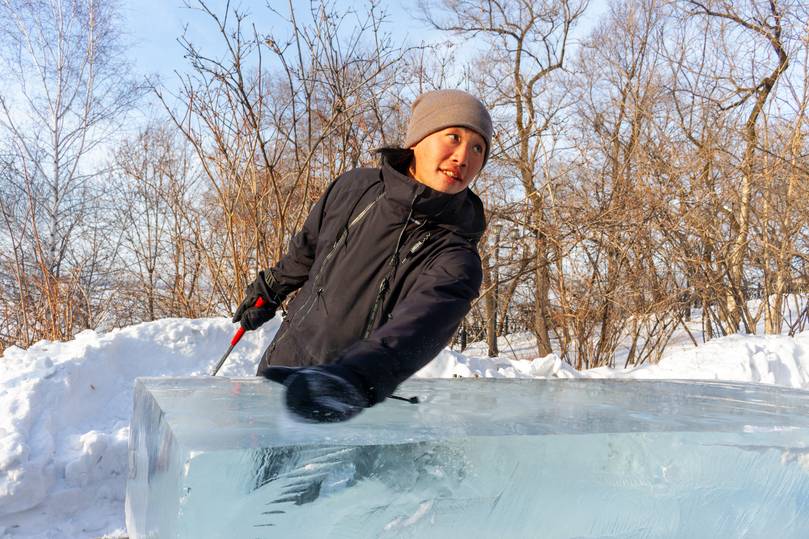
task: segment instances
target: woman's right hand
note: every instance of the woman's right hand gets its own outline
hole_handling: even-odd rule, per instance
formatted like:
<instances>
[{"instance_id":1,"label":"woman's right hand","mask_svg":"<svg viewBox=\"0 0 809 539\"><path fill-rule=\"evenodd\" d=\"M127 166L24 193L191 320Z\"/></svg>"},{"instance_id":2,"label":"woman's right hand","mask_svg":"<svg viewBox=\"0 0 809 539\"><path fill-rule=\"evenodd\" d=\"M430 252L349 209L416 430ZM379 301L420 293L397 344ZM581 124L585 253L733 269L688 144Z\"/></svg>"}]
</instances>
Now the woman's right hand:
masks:
<instances>
[{"instance_id":1,"label":"woman's right hand","mask_svg":"<svg viewBox=\"0 0 809 539\"><path fill-rule=\"evenodd\" d=\"M267 282L264 270L258 274L256 279L245 288L245 297L233 316L232 322L240 322L242 327L246 330L254 330L273 318L281 302L280 298L271 290ZM263 298L263 304L259 308L255 304L259 298Z\"/></svg>"}]
</instances>

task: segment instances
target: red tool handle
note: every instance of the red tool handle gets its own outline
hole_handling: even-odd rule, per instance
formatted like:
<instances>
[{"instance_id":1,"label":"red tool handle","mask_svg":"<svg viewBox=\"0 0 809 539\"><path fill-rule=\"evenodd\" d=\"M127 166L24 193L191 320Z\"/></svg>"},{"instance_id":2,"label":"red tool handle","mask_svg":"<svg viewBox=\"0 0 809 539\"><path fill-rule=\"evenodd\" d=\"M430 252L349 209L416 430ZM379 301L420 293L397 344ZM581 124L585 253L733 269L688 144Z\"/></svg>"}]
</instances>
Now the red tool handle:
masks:
<instances>
[{"instance_id":1,"label":"red tool handle","mask_svg":"<svg viewBox=\"0 0 809 539\"><path fill-rule=\"evenodd\" d=\"M245 327L240 327L237 331L233 337L231 341L231 347L236 345L242 337L245 332ZM258 308L262 307L265 303L262 297L259 297L253 306Z\"/></svg>"}]
</instances>

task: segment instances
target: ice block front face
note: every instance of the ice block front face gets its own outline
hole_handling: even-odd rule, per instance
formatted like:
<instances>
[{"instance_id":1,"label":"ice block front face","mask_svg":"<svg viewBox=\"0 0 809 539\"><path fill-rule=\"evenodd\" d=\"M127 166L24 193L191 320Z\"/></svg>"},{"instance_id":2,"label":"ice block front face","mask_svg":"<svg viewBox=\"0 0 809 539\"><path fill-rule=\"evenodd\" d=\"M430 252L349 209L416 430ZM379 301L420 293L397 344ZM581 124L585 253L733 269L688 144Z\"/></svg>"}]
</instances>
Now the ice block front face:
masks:
<instances>
[{"instance_id":1,"label":"ice block front face","mask_svg":"<svg viewBox=\"0 0 809 539\"><path fill-rule=\"evenodd\" d=\"M421 397L421 405L387 401L344 424L314 425L295 422L282 407L282 387L260 379L180 378L137 380L130 443L130 474L127 487L126 520L131 538L137 538L406 537L420 538L563 537L805 537L809 526L809 392L757 385L721 383L597 380L433 380L408 382L398 393Z\"/></svg>"}]
</instances>

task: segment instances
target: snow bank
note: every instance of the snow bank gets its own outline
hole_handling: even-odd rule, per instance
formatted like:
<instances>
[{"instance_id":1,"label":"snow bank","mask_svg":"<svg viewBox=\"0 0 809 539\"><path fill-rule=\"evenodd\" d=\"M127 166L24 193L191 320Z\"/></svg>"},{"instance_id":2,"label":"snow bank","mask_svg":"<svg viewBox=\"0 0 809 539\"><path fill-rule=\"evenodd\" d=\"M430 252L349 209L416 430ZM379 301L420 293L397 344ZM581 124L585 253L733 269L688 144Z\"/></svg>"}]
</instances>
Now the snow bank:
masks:
<instances>
[{"instance_id":1,"label":"snow bank","mask_svg":"<svg viewBox=\"0 0 809 539\"><path fill-rule=\"evenodd\" d=\"M40 342L25 350L10 347L0 360L0 486L0 536L72 538L95 537L116 530L123 533L123 504L127 471L127 448L134 378L141 376L194 376L208 373L227 348L236 326L225 318L195 320L167 319L133 326L100 335L93 331L84 331L68 342ZM254 374L258 356L277 328L275 322L257 332L246 334L220 372L226 376L249 376Z\"/></svg>"},{"instance_id":2,"label":"snow bank","mask_svg":"<svg viewBox=\"0 0 809 539\"><path fill-rule=\"evenodd\" d=\"M141 376L190 376L207 374L224 352L236 327L225 318L210 319L166 319L100 334L87 330L66 343L41 341L27 350L10 348L0 361L0 537L93 539L105 534L124 535L123 506L127 468L126 454L134 378ZM683 347L670 353L657 365L625 370L596 369L580 373L553 355L532 359L487 358L483 347L471 347L465 355L447 349L416 375L422 377L570 378L587 377L715 379L760 382L809 389L809 331L794 338L783 336L731 336L697 347ZM258 331L246 334L221 371L224 376L252 376L261 353L278 327L275 321ZM521 357L530 357L530 336L515 336L506 344Z\"/></svg>"},{"instance_id":3,"label":"snow bank","mask_svg":"<svg viewBox=\"0 0 809 539\"><path fill-rule=\"evenodd\" d=\"M424 378L482 377L489 378L570 378L585 377L586 373L579 372L555 355L529 360L516 360L504 358L492 358L461 354L445 348L435 359L417 373L415 377Z\"/></svg>"},{"instance_id":4,"label":"snow bank","mask_svg":"<svg viewBox=\"0 0 809 539\"><path fill-rule=\"evenodd\" d=\"M713 340L696 347L690 344L670 347L659 364L622 369L600 368L578 371L552 354L543 358L515 360L503 357L493 358L481 357L487 348L478 344L472 346L463 354L445 349L429 364L416 374L417 377L429 378L468 377L515 378L607 378L719 380L764 383L796 388L809 389L809 330L792 337L781 335L754 336L746 335L733 335ZM535 350L533 339L524 334L514 345L510 353L519 357L527 357L528 350Z\"/></svg>"},{"instance_id":5,"label":"snow bank","mask_svg":"<svg viewBox=\"0 0 809 539\"><path fill-rule=\"evenodd\" d=\"M710 341L698 347L691 347L668 353L658 364L621 372L618 376L630 378L662 378L699 379L754 382L809 389L809 331L792 337L781 335L751 336L733 335Z\"/></svg>"}]
</instances>

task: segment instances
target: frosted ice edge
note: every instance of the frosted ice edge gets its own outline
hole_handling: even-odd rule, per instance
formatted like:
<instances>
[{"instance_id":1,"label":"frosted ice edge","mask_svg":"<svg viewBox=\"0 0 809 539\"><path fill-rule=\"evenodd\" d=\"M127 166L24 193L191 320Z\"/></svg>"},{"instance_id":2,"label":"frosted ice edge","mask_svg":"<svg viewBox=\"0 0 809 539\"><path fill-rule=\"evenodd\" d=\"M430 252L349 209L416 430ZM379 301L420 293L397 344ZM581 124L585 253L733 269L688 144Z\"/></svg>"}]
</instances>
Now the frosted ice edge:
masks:
<instances>
[{"instance_id":1,"label":"frosted ice edge","mask_svg":"<svg viewBox=\"0 0 809 539\"><path fill-rule=\"evenodd\" d=\"M168 421L164 410L148 386L148 379L137 379L135 383L133 418L131 423L128 453L129 468L125 506L125 521L131 537L155 538L176 536L174 527L179 506L180 476L174 472L183 453ZM157 490L162 491L159 497L150 495Z\"/></svg>"}]
</instances>

